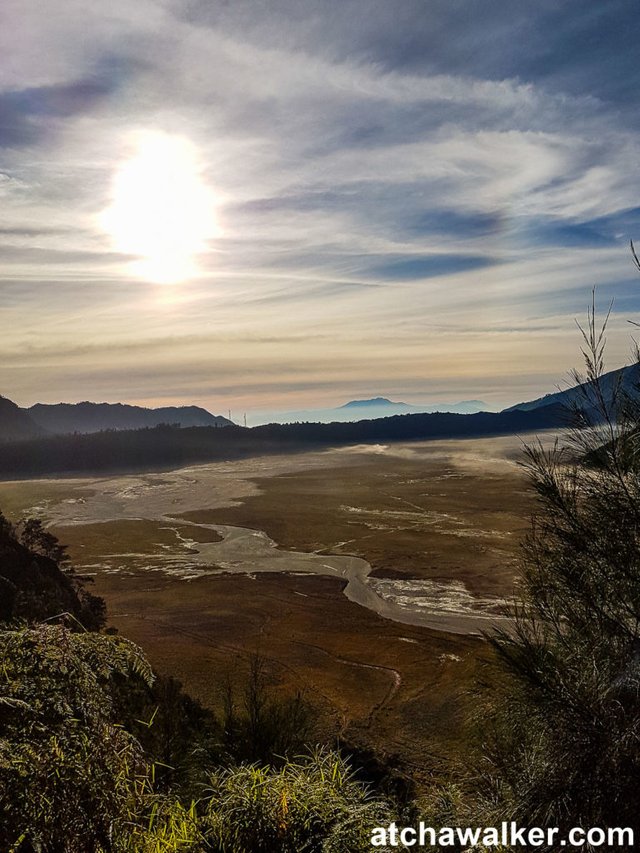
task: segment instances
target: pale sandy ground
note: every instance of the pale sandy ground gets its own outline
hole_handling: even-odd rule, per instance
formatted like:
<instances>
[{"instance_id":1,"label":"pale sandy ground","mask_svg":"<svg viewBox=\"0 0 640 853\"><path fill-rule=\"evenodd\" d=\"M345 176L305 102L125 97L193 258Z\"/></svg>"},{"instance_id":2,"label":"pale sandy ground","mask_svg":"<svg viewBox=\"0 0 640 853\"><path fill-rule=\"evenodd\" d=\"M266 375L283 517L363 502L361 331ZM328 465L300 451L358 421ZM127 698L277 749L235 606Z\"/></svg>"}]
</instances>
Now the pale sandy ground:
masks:
<instances>
[{"instance_id":1,"label":"pale sandy ground","mask_svg":"<svg viewBox=\"0 0 640 853\"><path fill-rule=\"evenodd\" d=\"M281 572L322 575L347 579L344 595L350 600L392 621L456 633L477 633L503 621L504 599L471 595L459 580L444 580L371 578L371 564L359 557L283 550L263 531L227 525L188 523L175 517L196 510L234 506L258 492L255 480L297 472L358 465L379 457L447 465L454 471L496 474L513 470L522 454L523 441L533 441L533 436L426 442L400 445L364 445L289 456L276 456L197 466L170 472L85 479L22 481L18 483L0 483L0 507L6 499L23 514L39 515L58 528L128 519L160 520L176 532L175 546L160 545L153 567L187 580L222 571L233 573ZM177 531L176 524L212 529L223 537L217 542L195 541ZM148 554L128 554L129 564L142 570L149 565ZM80 568L98 571L106 567L98 563ZM541 440L548 446L556 436L547 433Z\"/></svg>"}]
</instances>

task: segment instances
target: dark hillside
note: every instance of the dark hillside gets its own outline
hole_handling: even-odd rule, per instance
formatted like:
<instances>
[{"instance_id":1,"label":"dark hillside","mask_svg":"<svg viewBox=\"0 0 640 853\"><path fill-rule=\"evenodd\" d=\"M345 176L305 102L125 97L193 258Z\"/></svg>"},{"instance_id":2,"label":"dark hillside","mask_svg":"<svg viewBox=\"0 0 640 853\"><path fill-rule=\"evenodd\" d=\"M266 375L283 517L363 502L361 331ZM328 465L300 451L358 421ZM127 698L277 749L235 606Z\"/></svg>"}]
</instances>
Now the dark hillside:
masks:
<instances>
[{"instance_id":1,"label":"dark hillside","mask_svg":"<svg viewBox=\"0 0 640 853\"><path fill-rule=\"evenodd\" d=\"M599 383L605 398L612 399L617 389L634 398L638 398L640 389L640 364L634 364L605 373L599 378ZM569 407L577 403L583 405L585 398L585 391L589 398L593 396L588 382L581 386L577 385L564 390L549 394L531 401L519 403L504 410L505 413L516 411L530 411L553 405L560 405Z\"/></svg>"},{"instance_id":2,"label":"dark hillside","mask_svg":"<svg viewBox=\"0 0 640 853\"><path fill-rule=\"evenodd\" d=\"M7 398L0 396L0 441L11 441L29 438L44 434L45 430L35 423L28 413Z\"/></svg>"},{"instance_id":3,"label":"dark hillside","mask_svg":"<svg viewBox=\"0 0 640 853\"><path fill-rule=\"evenodd\" d=\"M83 402L75 404L64 403L54 404L36 404L27 410L33 421L48 432L60 434L97 432L109 429L125 430L156 427L161 424L174 424L181 427L208 426L220 427L230 425L230 421L224 417L213 415L203 408L196 406L149 408L118 403L113 404L105 403Z\"/></svg>"},{"instance_id":4,"label":"dark hillside","mask_svg":"<svg viewBox=\"0 0 640 853\"><path fill-rule=\"evenodd\" d=\"M317 447L367 443L475 437L520 433L564 426L567 420L563 407L552 406L530 412L459 414L438 413L402 415L372 420L324 424L313 423L273 424L252 428L232 426L221 429L212 427L179 429L163 426L153 429L129 431L108 431L86 435L50 436L18 443L0 445L0 478L114 471L130 471L179 467L191 464L277 453L295 452Z\"/></svg>"},{"instance_id":5,"label":"dark hillside","mask_svg":"<svg viewBox=\"0 0 640 853\"><path fill-rule=\"evenodd\" d=\"M84 590L81 582L72 572L61 567L64 549L59 546L55 538L42 529L37 521L17 529L0 514L0 621L23 620L28 622L44 620L63 613L70 614L87 629L94 629L100 626L104 620L104 602ZM24 541L31 543L28 548Z\"/></svg>"}]
</instances>

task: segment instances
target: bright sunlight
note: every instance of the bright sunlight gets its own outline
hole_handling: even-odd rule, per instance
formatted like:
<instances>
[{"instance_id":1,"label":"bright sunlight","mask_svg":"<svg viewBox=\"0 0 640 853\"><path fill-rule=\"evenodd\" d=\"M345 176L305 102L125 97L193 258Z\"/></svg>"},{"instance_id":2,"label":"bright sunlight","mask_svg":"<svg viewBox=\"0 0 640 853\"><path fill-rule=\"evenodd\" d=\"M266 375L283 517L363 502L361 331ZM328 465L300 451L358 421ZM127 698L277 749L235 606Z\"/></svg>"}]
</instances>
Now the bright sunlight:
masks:
<instances>
[{"instance_id":1,"label":"bright sunlight","mask_svg":"<svg viewBox=\"0 0 640 853\"><path fill-rule=\"evenodd\" d=\"M101 216L101 225L111 235L115 250L139 257L132 267L136 276L155 283L172 284L184 281L197 273L197 255L205 249L207 240L218 234L213 193L202 180L201 169L195 146L185 138L158 132L136 133L134 154L116 170L112 187L112 204Z\"/></svg>"}]
</instances>

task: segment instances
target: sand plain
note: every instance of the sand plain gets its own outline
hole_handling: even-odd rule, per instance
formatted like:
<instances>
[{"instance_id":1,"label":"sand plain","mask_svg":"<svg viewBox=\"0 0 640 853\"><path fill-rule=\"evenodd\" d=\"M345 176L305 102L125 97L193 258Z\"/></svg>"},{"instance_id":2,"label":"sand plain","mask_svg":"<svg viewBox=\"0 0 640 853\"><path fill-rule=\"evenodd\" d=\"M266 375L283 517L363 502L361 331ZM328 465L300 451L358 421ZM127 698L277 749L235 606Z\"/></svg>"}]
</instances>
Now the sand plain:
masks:
<instances>
[{"instance_id":1,"label":"sand plain","mask_svg":"<svg viewBox=\"0 0 640 853\"><path fill-rule=\"evenodd\" d=\"M536 505L518 461L526 436L383 446L365 446L200 466L166 473L96 478L0 483L0 507L8 516L40 515L65 544L78 570L94 578L96 592L106 598L111 623L143 647L156 668L179 677L190 692L215 709L220 706L227 673L240 684L250 655L257 651L268 660L273 681L283 693L301 689L321 712L323 733L340 732L426 773L459 746L461 718L469 704L479 665L487 654L485 642L471 633L486 625L474 617L493 616L513 594L520 544ZM387 605L379 611L348 597L349 565L363 571L367 594Z\"/></svg>"}]
</instances>

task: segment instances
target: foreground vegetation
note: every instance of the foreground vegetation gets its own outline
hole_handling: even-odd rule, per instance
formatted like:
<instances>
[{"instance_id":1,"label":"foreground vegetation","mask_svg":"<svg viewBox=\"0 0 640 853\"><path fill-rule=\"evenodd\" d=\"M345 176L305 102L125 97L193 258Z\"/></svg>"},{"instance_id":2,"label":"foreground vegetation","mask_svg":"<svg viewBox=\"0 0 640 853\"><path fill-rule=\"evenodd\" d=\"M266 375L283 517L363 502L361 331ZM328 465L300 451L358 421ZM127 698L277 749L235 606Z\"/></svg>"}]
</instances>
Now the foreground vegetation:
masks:
<instances>
[{"instance_id":1,"label":"foreground vegetation","mask_svg":"<svg viewBox=\"0 0 640 853\"><path fill-rule=\"evenodd\" d=\"M131 732L131 721L117 711L124 684L139 679L150 688L154 678L140 649L121 637L79 632L60 626L45 625L2 632L0 646L4 667L0 707L0 845L3 850L98 853L104 851L212 850L241 852L313 850L336 851L367 849L369 823L389 818L390 806L368 794L341 756L323 749L296 760L283 760L281 766L250 764L216 767L211 751L206 758L190 755L190 772L203 774L198 799L184 800L187 786L183 778L163 793L151 754Z\"/></svg>"},{"instance_id":2,"label":"foreground vegetation","mask_svg":"<svg viewBox=\"0 0 640 853\"><path fill-rule=\"evenodd\" d=\"M573 427L563 444L546 453L541 446L528 448L525 464L539 499L539 511L523 547L521 598L512 630L490 638L497 655L493 683L496 696L487 703L492 735L484 741L485 787L494 797L482 799L487 814L528 825L554 826L565 832L572 826L632 827L639 838L637 795L640 779L640 456L640 393L625 391L621 385L607 391L602 382L606 323L598 330L593 310L584 334L585 373L576 373L582 396L574 402Z\"/></svg>"}]
</instances>

